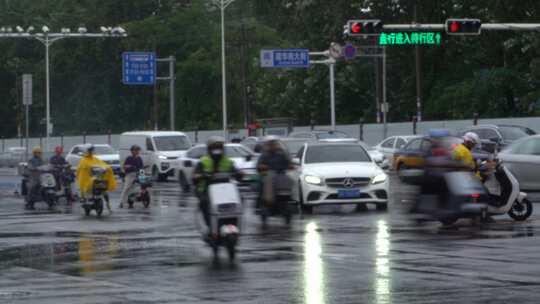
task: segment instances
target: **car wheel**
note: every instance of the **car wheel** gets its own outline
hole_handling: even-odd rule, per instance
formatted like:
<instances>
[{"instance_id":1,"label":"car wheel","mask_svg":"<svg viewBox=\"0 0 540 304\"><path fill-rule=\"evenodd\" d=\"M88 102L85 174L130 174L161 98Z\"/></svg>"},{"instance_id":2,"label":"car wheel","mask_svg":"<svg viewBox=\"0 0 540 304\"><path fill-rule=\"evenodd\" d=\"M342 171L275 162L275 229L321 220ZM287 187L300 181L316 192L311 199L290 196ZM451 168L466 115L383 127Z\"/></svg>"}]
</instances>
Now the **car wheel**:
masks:
<instances>
[{"instance_id":1,"label":"car wheel","mask_svg":"<svg viewBox=\"0 0 540 304\"><path fill-rule=\"evenodd\" d=\"M401 173L403 169L404 170L408 169L407 168L403 163L398 163L398 165L396 167L396 173L399 179L400 179L403 183L404 179Z\"/></svg>"},{"instance_id":2,"label":"car wheel","mask_svg":"<svg viewBox=\"0 0 540 304\"><path fill-rule=\"evenodd\" d=\"M355 210L357 212L365 212L369 211L369 210L366 204L365 203L361 203L356 205Z\"/></svg>"},{"instance_id":3,"label":"car wheel","mask_svg":"<svg viewBox=\"0 0 540 304\"><path fill-rule=\"evenodd\" d=\"M377 204L376 206L376 210L379 211L386 211L388 209L388 205L387 203L383 203L381 204Z\"/></svg>"}]
</instances>

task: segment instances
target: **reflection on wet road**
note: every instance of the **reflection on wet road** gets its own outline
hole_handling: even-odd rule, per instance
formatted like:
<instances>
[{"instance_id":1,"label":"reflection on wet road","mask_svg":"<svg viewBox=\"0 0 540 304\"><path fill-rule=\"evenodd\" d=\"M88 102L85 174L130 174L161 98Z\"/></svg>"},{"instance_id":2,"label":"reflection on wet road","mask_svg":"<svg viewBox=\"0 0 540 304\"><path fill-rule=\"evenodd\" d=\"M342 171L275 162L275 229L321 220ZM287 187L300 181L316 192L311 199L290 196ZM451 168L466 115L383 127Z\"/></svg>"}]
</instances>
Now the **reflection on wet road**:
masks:
<instances>
[{"instance_id":1,"label":"reflection on wet road","mask_svg":"<svg viewBox=\"0 0 540 304\"><path fill-rule=\"evenodd\" d=\"M316 222L311 222L306 225L306 230L304 244L304 279L305 283L304 290L306 303L321 304L325 304L324 279L324 268L323 261L321 257L322 251L322 245Z\"/></svg>"},{"instance_id":2,"label":"reflection on wet road","mask_svg":"<svg viewBox=\"0 0 540 304\"><path fill-rule=\"evenodd\" d=\"M375 270L376 268L375 281L376 304L382 304L391 303L391 277L389 253L390 251L390 244L388 228L386 221L380 219L377 223L377 231L375 243L376 251Z\"/></svg>"},{"instance_id":3,"label":"reflection on wet road","mask_svg":"<svg viewBox=\"0 0 540 304\"><path fill-rule=\"evenodd\" d=\"M193 196L182 193L176 182L155 184L150 210L137 205L135 209L114 209L113 214L102 218L85 217L78 205L68 206L63 204L52 211L41 205L33 212L23 210L23 200L12 195L0 197L0 303L239 303L307 303L321 304L344 303L507 303L512 302L537 303L540 296L540 267L537 260L539 250L540 214L537 210L530 220L523 223L515 223L505 216L497 217L497 223L476 227L464 220L454 227L443 228L437 223L415 224L406 213L410 189L393 180L393 190L389 212L371 211L356 213L352 207L326 207L317 209L315 214L295 219L291 228L286 228L281 219L270 219L269 229L262 229L259 218L253 214L252 201L248 200L237 263L231 266L223 254L221 263L213 263L211 251L201 241L196 218L197 202ZM111 200L118 203L118 193L114 193ZM2 182L10 182L10 178L3 176Z\"/></svg>"}]
</instances>

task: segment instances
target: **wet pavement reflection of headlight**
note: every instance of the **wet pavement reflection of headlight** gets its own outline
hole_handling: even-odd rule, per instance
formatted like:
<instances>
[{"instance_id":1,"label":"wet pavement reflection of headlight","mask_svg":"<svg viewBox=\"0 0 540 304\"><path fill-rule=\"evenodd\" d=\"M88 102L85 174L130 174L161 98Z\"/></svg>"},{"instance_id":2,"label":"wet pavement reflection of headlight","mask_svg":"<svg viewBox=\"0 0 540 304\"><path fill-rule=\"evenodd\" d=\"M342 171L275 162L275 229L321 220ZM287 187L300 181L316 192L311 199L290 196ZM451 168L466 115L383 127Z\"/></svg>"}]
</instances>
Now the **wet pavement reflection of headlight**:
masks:
<instances>
[{"instance_id":1,"label":"wet pavement reflection of headlight","mask_svg":"<svg viewBox=\"0 0 540 304\"><path fill-rule=\"evenodd\" d=\"M324 275L323 262L321 258L322 250L322 246L319 232L317 231L318 227L316 223L310 222L306 227L306 231L304 249L304 289L305 303L310 304L325 304L324 279Z\"/></svg>"},{"instance_id":2,"label":"wet pavement reflection of headlight","mask_svg":"<svg viewBox=\"0 0 540 304\"><path fill-rule=\"evenodd\" d=\"M379 220L377 224L377 229L378 229L375 242L376 249L375 268L375 289L376 303L379 304L392 303L391 294L391 288L390 283L391 275L389 254L390 248L390 243L387 223L383 220Z\"/></svg>"}]
</instances>

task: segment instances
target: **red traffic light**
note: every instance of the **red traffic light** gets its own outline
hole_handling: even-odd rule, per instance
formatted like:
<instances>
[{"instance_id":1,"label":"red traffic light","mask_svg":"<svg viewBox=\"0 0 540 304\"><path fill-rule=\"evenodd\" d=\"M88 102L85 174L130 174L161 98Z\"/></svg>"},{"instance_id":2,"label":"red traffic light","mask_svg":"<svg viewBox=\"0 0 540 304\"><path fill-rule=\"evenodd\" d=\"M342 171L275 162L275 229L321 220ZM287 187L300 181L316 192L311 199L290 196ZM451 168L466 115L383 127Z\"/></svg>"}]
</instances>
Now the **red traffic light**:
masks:
<instances>
[{"instance_id":1,"label":"red traffic light","mask_svg":"<svg viewBox=\"0 0 540 304\"><path fill-rule=\"evenodd\" d=\"M460 27L458 22L454 21L450 23L450 28L449 26L450 32L455 33L459 32Z\"/></svg>"},{"instance_id":2,"label":"red traffic light","mask_svg":"<svg viewBox=\"0 0 540 304\"><path fill-rule=\"evenodd\" d=\"M376 35L380 33L383 29L383 23L379 20L349 20L345 28L345 34L353 36Z\"/></svg>"},{"instance_id":3,"label":"red traffic light","mask_svg":"<svg viewBox=\"0 0 540 304\"><path fill-rule=\"evenodd\" d=\"M446 32L450 35L479 35L481 32L482 22L478 19L447 19L445 26Z\"/></svg>"},{"instance_id":4,"label":"red traffic light","mask_svg":"<svg viewBox=\"0 0 540 304\"><path fill-rule=\"evenodd\" d=\"M358 34L360 34L362 31L362 25L359 23L353 23L351 26L351 33Z\"/></svg>"}]
</instances>

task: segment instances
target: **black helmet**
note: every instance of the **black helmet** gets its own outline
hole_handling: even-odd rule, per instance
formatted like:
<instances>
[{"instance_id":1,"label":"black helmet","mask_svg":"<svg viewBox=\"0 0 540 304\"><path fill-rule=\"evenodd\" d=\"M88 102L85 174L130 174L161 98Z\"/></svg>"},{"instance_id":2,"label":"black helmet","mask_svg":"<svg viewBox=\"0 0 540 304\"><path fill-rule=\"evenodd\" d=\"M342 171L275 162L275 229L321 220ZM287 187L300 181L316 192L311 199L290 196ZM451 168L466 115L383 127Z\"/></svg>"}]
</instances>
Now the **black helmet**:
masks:
<instances>
[{"instance_id":1,"label":"black helmet","mask_svg":"<svg viewBox=\"0 0 540 304\"><path fill-rule=\"evenodd\" d=\"M141 147L137 145L132 145L130 149L131 152L136 151L140 151L141 149Z\"/></svg>"}]
</instances>

